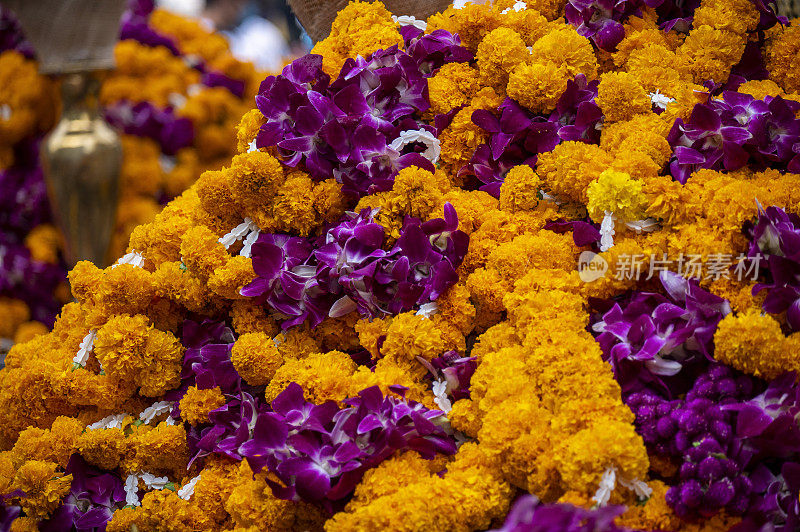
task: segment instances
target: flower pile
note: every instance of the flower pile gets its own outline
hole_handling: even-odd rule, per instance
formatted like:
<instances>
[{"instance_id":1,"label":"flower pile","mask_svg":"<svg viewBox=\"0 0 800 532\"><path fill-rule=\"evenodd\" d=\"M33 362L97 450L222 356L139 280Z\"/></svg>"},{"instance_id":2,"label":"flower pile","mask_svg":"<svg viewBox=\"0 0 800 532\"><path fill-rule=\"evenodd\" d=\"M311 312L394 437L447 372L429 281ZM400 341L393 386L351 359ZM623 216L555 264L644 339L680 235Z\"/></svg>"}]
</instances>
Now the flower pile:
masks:
<instances>
[{"instance_id":1,"label":"flower pile","mask_svg":"<svg viewBox=\"0 0 800 532\"><path fill-rule=\"evenodd\" d=\"M58 100L56 88L46 76L39 75L31 46L23 37L18 21L7 9L0 7L0 352L8 349L4 342L26 340L51 328L61 305L67 301L66 269L61 256L61 238L59 232L53 227L44 179L37 155L40 139L53 125L57 116Z\"/></svg>"},{"instance_id":2,"label":"flower pile","mask_svg":"<svg viewBox=\"0 0 800 532\"><path fill-rule=\"evenodd\" d=\"M260 85L238 128L235 155L169 203L152 221L133 229L125 257L106 270L81 261L69 275L76 301L65 306L51 333L14 346L0 375L0 515L15 530L97 527L108 530L506 530L627 531L796 530L800 522L800 332L800 175L797 171L800 34L797 25L775 15L772 4L747 0L560 2L499 0L493 4L460 3L423 21L393 15L380 3L353 2L340 12L327 39ZM168 101L186 79L165 71L151 76L149 106L118 79L104 90L127 95L138 141L160 139L162 150L185 150L180 107ZM124 32L172 60L176 51L197 54L192 83L216 72L240 80L213 61L213 41L191 40L191 30L167 32L156 13L134 7L125 22Z\"/></svg>"}]
</instances>

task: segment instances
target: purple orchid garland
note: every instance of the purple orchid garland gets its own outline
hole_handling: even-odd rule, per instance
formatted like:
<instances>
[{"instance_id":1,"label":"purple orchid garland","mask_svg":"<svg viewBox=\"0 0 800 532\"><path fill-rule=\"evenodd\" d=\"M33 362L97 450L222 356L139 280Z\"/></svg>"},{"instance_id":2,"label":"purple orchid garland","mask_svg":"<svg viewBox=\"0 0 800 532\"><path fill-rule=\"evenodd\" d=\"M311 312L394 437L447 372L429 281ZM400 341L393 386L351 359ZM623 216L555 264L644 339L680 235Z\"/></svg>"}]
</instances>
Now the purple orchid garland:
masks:
<instances>
[{"instance_id":1,"label":"purple orchid garland","mask_svg":"<svg viewBox=\"0 0 800 532\"><path fill-rule=\"evenodd\" d=\"M771 314L786 314L786 326L790 332L800 331L800 217L793 213L789 213L778 207L772 206L764 210L759 206L757 223L749 230L751 241L748 256L753 260L758 260L760 266L765 261L765 267L758 270L765 274L766 279L752 288L755 295L766 289L766 296L762 305L764 310Z\"/></svg>"},{"instance_id":2,"label":"purple orchid garland","mask_svg":"<svg viewBox=\"0 0 800 532\"><path fill-rule=\"evenodd\" d=\"M622 506L610 505L595 509L587 509L564 503L543 504L535 495L524 495L519 497L508 514L502 527L490 532L628 532L629 529L620 527L614 524L614 520L626 509Z\"/></svg>"},{"instance_id":3,"label":"purple orchid garland","mask_svg":"<svg viewBox=\"0 0 800 532\"><path fill-rule=\"evenodd\" d=\"M800 108L800 103L778 97L767 97L760 101L746 94L724 91L721 98L709 98L708 102L695 105L687 123L678 117L667 138L674 150L670 166L671 175L683 184L694 171L703 168L732 171L748 165L763 168L775 165L794 173L800 172L800 119L795 117Z\"/></svg>"},{"instance_id":4,"label":"purple orchid garland","mask_svg":"<svg viewBox=\"0 0 800 532\"><path fill-rule=\"evenodd\" d=\"M622 387L623 397L636 416L635 424L650 452L672 461L678 468L667 494L667 503L683 519L707 518L721 511L744 518L735 529L740 532L762 530L794 531L800 521L800 428L795 421L800 412L800 386L794 373L787 373L767 383L713 361L713 336L720 319L731 310L727 302L699 288L695 283L670 272L662 272L661 280L669 299L659 294L634 292L623 304L615 303L593 327L602 349ZM796 228L800 218L773 206L764 211L760 207L757 222L748 231L752 238L749 256L767 257L767 281L756 286L753 291L770 290L764 309L790 314L798 292L791 284L796 278L800 233Z\"/></svg>"},{"instance_id":5,"label":"purple orchid garland","mask_svg":"<svg viewBox=\"0 0 800 532\"><path fill-rule=\"evenodd\" d=\"M569 0L565 7L565 15L568 23L575 27L579 34L592 40L597 47L607 51L614 51L625 34L623 23L630 16L642 17L641 9L646 4L650 7L655 7L650 5L659 2L636 0Z\"/></svg>"},{"instance_id":6,"label":"purple orchid garland","mask_svg":"<svg viewBox=\"0 0 800 532\"><path fill-rule=\"evenodd\" d=\"M654 293L634 292L623 306L616 302L593 326L604 357L611 365L624 393L628 393L643 385L654 385L665 390L672 390L680 394L679 381L687 377L685 369L710 360L713 352L712 340L718 324L731 310L727 301L700 288L695 281L686 279L673 272L661 271L660 280L669 297Z\"/></svg>"},{"instance_id":7,"label":"purple orchid garland","mask_svg":"<svg viewBox=\"0 0 800 532\"><path fill-rule=\"evenodd\" d=\"M307 402L299 385L292 383L271 403L272 411L254 410L248 425L253 429L247 440L238 446L238 454L247 460L255 473L265 468L279 477L285 486L270 483L276 495L284 499L316 501L337 501L351 493L367 469L375 466L399 450L410 449L431 460L437 453L452 454L456 451L455 442L443 428L444 414L437 410L430 410L418 403L383 395L377 386L362 390L356 397L345 400L345 408L340 408L332 401L317 405ZM395 385L391 390L402 395L406 389Z\"/></svg>"},{"instance_id":8,"label":"purple orchid garland","mask_svg":"<svg viewBox=\"0 0 800 532\"><path fill-rule=\"evenodd\" d=\"M363 316L376 317L401 313L435 300L459 279L456 270L464 258L468 245L468 236L458 229L458 216L450 203L444 205L444 218L424 222L408 217L398 239L390 250L383 249L385 237L383 227L373 221L374 212L368 209L346 215L339 224L328 229L321 239L316 241L284 235L262 234L252 248L253 266L258 277L240 291L243 296L258 298L284 320L281 326L288 328L308 320L314 327L327 316L338 317L357 309Z\"/></svg>"},{"instance_id":9,"label":"purple orchid garland","mask_svg":"<svg viewBox=\"0 0 800 532\"><path fill-rule=\"evenodd\" d=\"M333 176L343 185L343 193L353 197L389 190L398 171L411 165L434 171L433 161L421 154L427 147L415 142L399 148L393 144L403 131L425 131L434 135L435 129L420 120L420 115L429 108L426 78L446 62L469 61L472 53L461 47L459 38L441 29L424 36L411 29L404 31L406 51L401 50L396 46L377 51L366 58L346 59L337 79L333 80L322 71L322 56L309 54L286 66L281 75L268 77L262 83L255 103L266 119L256 139L256 147L276 147L283 162L289 166L303 165L313 178L323 179Z\"/></svg>"}]
</instances>

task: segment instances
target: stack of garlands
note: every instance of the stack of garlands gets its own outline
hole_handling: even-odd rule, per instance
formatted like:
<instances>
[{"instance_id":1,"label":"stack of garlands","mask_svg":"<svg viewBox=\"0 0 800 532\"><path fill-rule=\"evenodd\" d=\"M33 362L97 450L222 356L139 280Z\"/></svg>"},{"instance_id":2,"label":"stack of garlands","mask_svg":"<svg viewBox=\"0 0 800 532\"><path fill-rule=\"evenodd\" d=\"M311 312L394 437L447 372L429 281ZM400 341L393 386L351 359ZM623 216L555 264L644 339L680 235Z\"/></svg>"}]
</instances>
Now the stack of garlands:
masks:
<instances>
[{"instance_id":1,"label":"stack of garlands","mask_svg":"<svg viewBox=\"0 0 800 532\"><path fill-rule=\"evenodd\" d=\"M491 5L464 5L422 20L393 16L379 3L352 3L340 12L327 39L264 83L239 128L238 153L224 169L207 172L149 224L134 229L126 257L105 271L83 261L69 275L77 302L65 306L52 332L12 348L0 380L0 489L11 530L258 530L729 530L797 530L800 517L800 387L800 216L800 96L800 31L762 2L739 0L515 3L503 0Z\"/></svg>"},{"instance_id":2,"label":"stack of garlands","mask_svg":"<svg viewBox=\"0 0 800 532\"><path fill-rule=\"evenodd\" d=\"M224 37L205 29L197 22L163 10L154 10L154 0L132 0L122 20L120 40L115 49L116 68L103 83L100 99L109 121L123 132L123 161L120 204L110 257L116 258L124 254L131 231L140 224L150 222L166 203L184 191L206 170L221 168L236 152L236 127L243 114L250 109L260 81L265 76L257 73L251 64L234 59Z\"/></svg>"},{"instance_id":3,"label":"stack of garlands","mask_svg":"<svg viewBox=\"0 0 800 532\"><path fill-rule=\"evenodd\" d=\"M0 351L7 349L6 342L13 340L22 341L51 328L61 305L69 300L65 268L61 255L61 236L52 224L45 183L38 159L38 148L41 138L53 125L58 113L58 95L53 83L45 76L39 74L31 46L22 36L18 22L10 12L0 6Z\"/></svg>"}]
</instances>

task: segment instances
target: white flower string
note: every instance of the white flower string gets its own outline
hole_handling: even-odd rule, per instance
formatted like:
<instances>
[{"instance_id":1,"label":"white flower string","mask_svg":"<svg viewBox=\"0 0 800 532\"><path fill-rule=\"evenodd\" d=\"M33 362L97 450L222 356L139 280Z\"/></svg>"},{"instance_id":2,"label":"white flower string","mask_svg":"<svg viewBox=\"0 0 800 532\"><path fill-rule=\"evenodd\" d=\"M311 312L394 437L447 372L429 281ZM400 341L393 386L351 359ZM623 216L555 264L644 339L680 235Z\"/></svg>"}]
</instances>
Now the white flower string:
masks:
<instances>
[{"instance_id":1,"label":"white flower string","mask_svg":"<svg viewBox=\"0 0 800 532\"><path fill-rule=\"evenodd\" d=\"M428 147L421 155L430 161L435 164L438 160L441 152L440 144L440 140L427 130L407 130L401 132L399 137L390 144L390 148L399 152L405 145L417 142L424 144Z\"/></svg>"},{"instance_id":2,"label":"white flower string","mask_svg":"<svg viewBox=\"0 0 800 532\"><path fill-rule=\"evenodd\" d=\"M184 95L177 93L170 93L168 96L168 101L171 106L177 109L181 108L187 103L187 99Z\"/></svg>"},{"instance_id":3,"label":"white flower string","mask_svg":"<svg viewBox=\"0 0 800 532\"><path fill-rule=\"evenodd\" d=\"M260 235L260 229L249 217L245 217L244 221L218 240L227 249L237 241L243 240L243 246L239 254L242 256L251 258L251 247L257 240Z\"/></svg>"},{"instance_id":4,"label":"white flower string","mask_svg":"<svg viewBox=\"0 0 800 532\"><path fill-rule=\"evenodd\" d=\"M88 334L84 337L79 346L77 353L73 359L73 362L81 367L85 367L90 355L93 350L93 344L98 330L90 330Z\"/></svg>"},{"instance_id":5,"label":"white flower string","mask_svg":"<svg viewBox=\"0 0 800 532\"><path fill-rule=\"evenodd\" d=\"M423 20L417 20L414 16L404 15L399 16L391 15L394 22L401 26L413 26L422 31L425 31L427 28L427 22Z\"/></svg>"},{"instance_id":6,"label":"white flower string","mask_svg":"<svg viewBox=\"0 0 800 532\"><path fill-rule=\"evenodd\" d=\"M139 268L143 268L145 259L142 254L134 250L122 257L113 265L110 267L113 269L120 265L125 264L129 264Z\"/></svg>"},{"instance_id":7,"label":"white flower string","mask_svg":"<svg viewBox=\"0 0 800 532\"><path fill-rule=\"evenodd\" d=\"M602 507L608 504L610 497L616 486L617 482L622 486L634 492L639 500L645 500L649 499L653 491L646 483L640 480L636 479L629 481L624 480L622 477L617 477L617 472L616 467L610 466L604 472L599 483L599 487L592 499L598 507Z\"/></svg>"},{"instance_id":8,"label":"white flower string","mask_svg":"<svg viewBox=\"0 0 800 532\"><path fill-rule=\"evenodd\" d=\"M201 476L199 473L198 475L194 477L178 490L177 493L180 498L185 500L189 500L194 493L194 489Z\"/></svg>"},{"instance_id":9,"label":"white flower string","mask_svg":"<svg viewBox=\"0 0 800 532\"><path fill-rule=\"evenodd\" d=\"M435 397L434 401L441 410L447 414L452 410L452 404L447 394L447 382L443 379L437 379L432 382L432 389Z\"/></svg>"},{"instance_id":10,"label":"white flower string","mask_svg":"<svg viewBox=\"0 0 800 532\"><path fill-rule=\"evenodd\" d=\"M122 428L124 420L129 415L126 413L121 413L119 414L113 414L87 426L87 430L109 429Z\"/></svg>"},{"instance_id":11,"label":"white flower string","mask_svg":"<svg viewBox=\"0 0 800 532\"><path fill-rule=\"evenodd\" d=\"M127 476L125 482L124 489L126 496L126 505L131 506L140 506L141 504L138 497L138 484L139 476L135 474L131 474Z\"/></svg>"},{"instance_id":12,"label":"white flower string","mask_svg":"<svg viewBox=\"0 0 800 532\"><path fill-rule=\"evenodd\" d=\"M169 488L172 484L167 477L157 477L151 473L147 472L143 472L138 474L129 474L126 478L124 488L126 495L126 505L131 506L142 506L138 497L139 485L139 479L143 482L148 489L154 489L161 490L165 488ZM192 492L194 486L192 484Z\"/></svg>"},{"instance_id":13,"label":"white flower string","mask_svg":"<svg viewBox=\"0 0 800 532\"><path fill-rule=\"evenodd\" d=\"M601 478L598 489L592 499L600 507L606 506L616 485L616 468L612 466L605 470Z\"/></svg>"},{"instance_id":14,"label":"white flower string","mask_svg":"<svg viewBox=\"0 0 800 532\"><path fill-rule=\"evenodd\" d=\"M140 475L141 479L149 489L156 489L160 490L165 488L170 482L167 477L157 477L151 473L145 472Z\"/></svg>"},{"instance_id":15,"label":"white flower string","mask_svg":"<svg viewBox=\"0 0 800 532\"><path fill-rule=\"evenodd\" d=\"M187 88L187 93L189 97L195 96L203 92L205 89L204 85L197 83L190 85Z\"/></svg>"},{"instance_id":16,"label":"white flower string","mask_svg":"<svg viewBox=\"0 0 800 532\"><path fill-rule=\"evenodd\" d=\"M641 234L643 232L652 232L660 228L660 226L656 220L652 218L647 218L647 219L625 222L626 227L631 230L636 232L637 234Z\"/></svg>"},{"instance_id":17,"label":"white flower string","mask_svg":"<svg viewBox=\"0 0 800 532\"><path fill-rule=\"evenodd\" d=\"M502 14L506 14L512 11L517 12L523 11L523 10L527 9L527 5L525 1L517 0L513 6L505 9L500 13Z\"/></svg>"},{"instance_id":18,"label":"white flower string","mask_svg":"<svg viewBox=\"0 0 800 532\"><path fill-rule=\"evenodd\" d=\"M161 169L165 174L171 172L176 166L176 158L173 156L169 156L163 153L159 155L159 165Z\"/></svg>"},{"instance_id":19,"label":"white flower string","mask_svg":"<svg viewBox=\"0 0 800 532\"><path fill-rule=\"evenodd\" d=\"M148 407L140 413L139 418L143 423L148 424L154 419L159 416L169 412L174 408L174 403L169 401L159 401Z\"/></svg>"},{"instance_id":20,"label":"white flower string","mask_svg":"<svg viewBox=\"0 0 800 532\"><path fill-rule=\"evenodd\" d=\"M634 492L639 500L645 500L649 499L652 495L653 489L649 486L643 481L636 479L629 482L624 480L623 478L618 479L620 485Z\"/></svg>"},{"instance_id":21,"label":"white flower string","mask_svg":"<svg viewBox=\"0 0 800 532\"><path fill-rule=\"evenodd\" d=\"M416 315L421 316L424 318L431 319L438 311L438 304L434 301L422 304L418 310L417 309Z\"/></svg>"},{"instance_id":22,"label":"white flower string","mask_svg":"<svg viewBox=\"0 0 800 532\"><path fill-rule=\"evenodd\" d=\"M600 250L603 252L608 250L614 245L613 238L615 234L614 223L616 219L611 212L605 210L605 215L601 223L600 232L601 236L600 241Z\"/></svg>"},{"instance_id":23,"label":"white flower string","mask_svg":"<svg viewBox=\"0 0 800 532\"><path fill-rule=\"evenodd\" d=\"M543 200L552 202L553 203L557 205L561 205L563 203L558 197L551 195L547 193L543 190L540 190L539 193L541 196Z\"/></svg>"},{"instance_id":24,"label":"white flower string","mask_svg":"<svg viewBox=\"0 0 800 532\"><path fill-rule=\"evenodd\" d=\"M659 92L659 88L653 93L648 93L652 104L659 108L664 110L667 108L668 104L674 102L675 98L671 98Z\"/></svg>"}]
</instances>

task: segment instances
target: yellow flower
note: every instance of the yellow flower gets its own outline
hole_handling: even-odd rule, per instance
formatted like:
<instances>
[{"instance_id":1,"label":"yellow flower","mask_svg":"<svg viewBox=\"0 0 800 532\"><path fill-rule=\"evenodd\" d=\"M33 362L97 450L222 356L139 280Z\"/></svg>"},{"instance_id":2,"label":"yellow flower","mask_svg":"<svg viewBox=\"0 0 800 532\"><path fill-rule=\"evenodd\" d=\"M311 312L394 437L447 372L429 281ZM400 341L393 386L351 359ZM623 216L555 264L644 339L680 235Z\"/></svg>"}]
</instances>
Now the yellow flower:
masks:
<instances>
[{"instance_id":1,"label":"yellow flower","mask_svg":"<svg viewBox=\"0 0 800 532\"><path fill-rule=\"evenodd\" d=\"M62 499L70 490L72 476L57 472L58 464L52 462L36 460L30 460L23 464L17 471L12 485L13 489L23 491L25 495L19 498L19 503L26 515L34 518L43 519L61 505Z\"/></svg>"},{"instance_id":2,"label":"yellow flower","mask_svg":"<svg viewBox=\"0 0 800 532\"><path fill-rule=\"evenodd\" d=\"M2 297L0 300L0 337L12 337L19 326L29 320L30 316L30 312L27 306L23 301Z\"/></svg>"},{"instance_id":3,"label":"yellow flower","mask_svg":"<svg viewBox=\"0 0 800 532\"><path fill-rule=\"evenodd\" d=\"M500 27L488 33L479 44L476 55L477 64L479 71L479 81L485 85L491 85L500 92L504 89L510 75L517 65L529 60L530 54L520 35L508 28Z\"/></svg>"},{"instance_id":4,"label":"yellow flower","mask_svg":"<svg viewBox=\"0 0 800 532\"><path fill-rule=\"evenodd\" d=\"M785 371L797 371L800 367L797 348L799 335L795 334L787 338L781 330L780 323L772 317L762 314L758 308L737 315L729 314L721 321L714 336L715 352L716 359L743 372L767 379L773 379Z\"/></svg>"},{"instance_id":5,"label":"yellow flower","mask_svg":"<svg viewBox=\"0 0 800 532\"><path fill-rule=\"evenodd\" d=\"M223 406L226 401L219 387L207 389L199 389L195 386L190 386L180 401L180 413L182 419L193 425L209 422L208 413L213 410Z\"/></svg>"},{"instance_id":6,"label":"yellow flower","mask_svg":"<svg viewBox=\"0 0 800 532\"><path fill-rule=\"evenodd\" d=\"M595 145L574 141L560 143L553 151L541 154L538 160L537 171L544 185L544 189L561 200L570 200L585 203L589 201L586 192L588 185L597 179L602 172L610 166L612 160L606 151Z\"/></svg>"},{"instance_id":7,"label":"yellow flower","mask_svg":"<svg viewBox=\"0 0 800 532\"><path fill-rule=\"evenodd\" d=\"M338 351L332 351L325 353L315 353L301 359L288 359L276 371L265 391L266 400L270 402L285 389L289 383L295 382L301 385L304 391L305 399L316 404L321 404L328 400L341 401L349 396L348 380L355 370L356 365L348 354Z\"/></svg>"},{"instance_id":8,"label":"yellow flower","mask_svg":"<svg viewBox=\"0 0 800 532\"><path fill-rule=\"evenodd\" d=\"M428 80L429 96L431 104L431 110L435 113L446 113L458 107L468 104L472 97L476 94L480 87L478 80L478 72L466 63L448 63L443 66Z\"/></svg>"},{"instance_id":9,"label":"yellow flower","mask_svg":"<svg viewBox=\"0 0 800 532\"><path fill-rule=\"evenodd\" d=\"M535 113L546 114L553 110L565 89L569 79L566 67L549 62L547 63L520 64L511 72L506 90L509 96Z\"/></svg>"},{"instance_id":10,"label":"yellow flower","mask_svg":"<svg viewBox=\"0 0 800 532\"><path fill-rule=\"evenodd\" d=\"M678 50L679 60L687 62L695 83L702 83L707 80L712 80L716 83L723 83L727 81L731 69L741 58L746 42L746 36L722 29L717 29L704 25L695 27L688 35L685 42Z\"/></svg>"},{"instance_id":11,"label":"yellow flower","mask_svg":"<svg viewBox=\"0 0 800 532\"><path fill-rule=\"evenodd\" d=\"M359 55L366 57L373 52L380 49L386 49L393 45L402 46L403 40L389 12L381 2L364 2L356 1L350 3L340 10L332 25L329 36L316 44L311 53L323 55L323 65L325 72L335 78L338 74L346 58Z\"/></svg>"},{"instance_id":12,"label":"yellow flower","mask_svg":"<svg viewBox=\"0 0 800 532\"><path fill-rule=\"evenodd\" d=\"M800 92L800 74L795 67L800 56L800 27L791 24L791 26L778 28L767 46L765 55L766 65L771 80L775 81L786 93Z\"/></svg>"},{"instance_id":13,"label":"yellow flower","mask_svg":"<svg viewBox=\"0 0 800 532\"><path fill-rule=\"evenodd\" d=\"M598 95L595 101L602 111L606 121L610 123L623 120L628 120L639 114L651 112L652 104L649 96L633 75L623 72L610 72L603 74L600 78L600 84L598 90Z\"/></svg>"},{"instance_id":14,"label":"yellow flower","mask_svg":"<svg viewBox=\"0 0 800 532\"><path fill-rule=\"evenodd\" d=\"M559 67L566 69L567 75L570 79L580 74L584 74L589 81L597 78L598 66L591 43L588 39L579 35L575 29L570 26L557 27L535 42L531 50L530 61L534 63L544 64L551 63Z\"/></svg>"},{"instance_id":15,"label":"yellow flower","mask_svg":"<svg viewBox=\"0 0 800 532\"><path fill-rule=\"evenodd\" d=\"M272 338L263 333L247 333L240 336L234 344L231 354L231 361L239 374L247 383L255 386L268 384L283 362L283 358L278 350L276 345Z\"/></svg>"},{"instance_id":16,"label":"yellow flower","mask_svg":"<svg viewBox=\"0 0 800 532\"><path fill-rule=\"evenodd\" d=\"M604 171L599 175L598 179L590 184L587 191L588 201L587 208L592 219L599 223L607 212L613 213L617 218L623 221L631 221L643 218L645 202L642 192L644 184L639 180L634 179L626 173L609 169Z\"/></svg>"}]
</instances>

